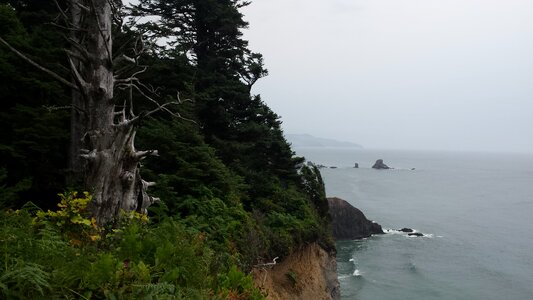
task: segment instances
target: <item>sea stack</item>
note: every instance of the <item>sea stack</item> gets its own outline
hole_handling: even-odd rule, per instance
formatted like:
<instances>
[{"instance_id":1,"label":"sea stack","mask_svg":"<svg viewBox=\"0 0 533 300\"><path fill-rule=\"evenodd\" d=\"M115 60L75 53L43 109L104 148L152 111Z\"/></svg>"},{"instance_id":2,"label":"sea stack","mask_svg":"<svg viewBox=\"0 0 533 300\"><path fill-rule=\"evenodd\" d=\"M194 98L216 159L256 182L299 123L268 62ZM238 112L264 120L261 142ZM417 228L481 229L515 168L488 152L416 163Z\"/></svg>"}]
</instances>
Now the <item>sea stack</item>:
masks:
<instances>
[{"instance_id":1,"label":"sea stack","mask_svg":"<svg viewBox=\"0 0 533 300\"><path fill-rule=\"evenodd\" d=\"M358 209L354 207L346 201L336 197L328 198L329 211L332 221L332 225L333 235L336 240L348 240L365 238L370 236L373 234L382 234L384 233L380 225L367 219L363 213Z\"/></svg>"},{"instance_id":2,"label":"sea stack","mask_svg":"<svg viewBox=\"0 0 533 300\"><path fill-rule=\"evenodd\" d=\"M358 163L354 163L354 168L359 168L359 164Z\"/></svg>"},{"instance_id":3,"label":"sea stack","mask_svg":"<svg viewBox=\"0 0 533 300\"><path fill-rule=\"evenodd\" d=\"M372 168L377 169L390 169L390 167L383 163L383 159L378 159L372 167Z\"/></svg>"}]
</instances>

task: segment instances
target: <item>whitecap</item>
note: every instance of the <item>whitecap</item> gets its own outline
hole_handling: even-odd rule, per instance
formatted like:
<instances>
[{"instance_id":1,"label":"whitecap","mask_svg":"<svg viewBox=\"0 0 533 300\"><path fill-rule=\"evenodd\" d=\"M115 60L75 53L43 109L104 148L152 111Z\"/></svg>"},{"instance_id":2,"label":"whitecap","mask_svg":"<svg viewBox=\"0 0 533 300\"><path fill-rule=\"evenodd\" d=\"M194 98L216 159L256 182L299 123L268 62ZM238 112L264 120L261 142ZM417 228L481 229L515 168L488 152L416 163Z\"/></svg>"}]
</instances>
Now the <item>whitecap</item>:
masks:
<instances>
[{"instance_id":1,"label":"whitecap","mask_svg":"<svg viewBox=\"0 0 533 300\"><path fill-rule=\"evenodd\" d=\"M428 238L430 239L435 237L435 235L433 234L425 233L421 233L424 235L420 236L405 234L406 239L407 238ZM418 231L414 231L413 233L414 233ZM437 237L441 237L443 236L439 236Z\"/></svg>"},{"instance_id":2,"label":"whitecap","mask_svg":"<svg viewBox=\"0 0 533 300\"><path fill-rule=\"evenodd\" d=\"M405 233L394 229L383 229L384 233L389 234L403 234Z\"/></svg>"},{"instance_id":3,"label":"whitecap","mask_svg":"<svg viewBox=\"0 0 533 300\"><path fill-rule=\"evenodd\" d=\"M357 269L355 269L354 273L353 271L353 276L358 277L362 276L362 272L361 272Z\"/></svg>"},{"instance_id":4,"label":"whitecap","mask_svg":"<svg viewBox=\"0 0 533 300\"><path fill-rule=\"evenodd\" d=\"M349 261L352 262L355 260L352 258L350 258Z\"/></svg>"}]
</instances>

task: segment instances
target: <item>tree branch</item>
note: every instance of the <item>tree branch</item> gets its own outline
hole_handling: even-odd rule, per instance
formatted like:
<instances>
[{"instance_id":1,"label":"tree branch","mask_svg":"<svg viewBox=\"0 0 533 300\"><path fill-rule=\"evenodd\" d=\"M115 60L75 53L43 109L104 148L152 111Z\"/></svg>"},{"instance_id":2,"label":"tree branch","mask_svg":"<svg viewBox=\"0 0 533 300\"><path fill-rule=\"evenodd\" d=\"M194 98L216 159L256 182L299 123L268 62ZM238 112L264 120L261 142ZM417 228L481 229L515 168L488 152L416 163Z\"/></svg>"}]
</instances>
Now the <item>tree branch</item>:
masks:
<instances>
[{"instance_id":1,"label":"tree branch","mask_svg":"<svg viewBox=\"0 0 533 300\"><path fill-rule=\"evenodd\" d=\"M79 88L71 82L65 79L56 73L40 65L20 52L14 48L6 41L1 37L0 38L0 43L4 44L7 47L18 56L38 69L44 72L60 82L71 88L79 91Z\"/></svg>"},{"instance_id":2,"label":"tree branch","mask_svg":"<svg viewBox=\"0 0 533 300\"><path fill-rule=\"evenodd\" d=\"M135 159L140 161L141 160L148 156L157 156L159 155L157 150L147 150L145 151L138 151L134 153L134 157Z\"/></svg>"},{"instance_id":3,"label":"tree branch","mask_svg":"<svg viewBox=\"0 0 533 300\"><path fill-rule=\"evenodd\" d=\"M71 71L76 82L79 86L79 87L77 90L84 94L86 94L86 90L87 84L77 69L72 59L68 54L67 56L68 60L71 70Z\"/></svg>"}]
</instances>

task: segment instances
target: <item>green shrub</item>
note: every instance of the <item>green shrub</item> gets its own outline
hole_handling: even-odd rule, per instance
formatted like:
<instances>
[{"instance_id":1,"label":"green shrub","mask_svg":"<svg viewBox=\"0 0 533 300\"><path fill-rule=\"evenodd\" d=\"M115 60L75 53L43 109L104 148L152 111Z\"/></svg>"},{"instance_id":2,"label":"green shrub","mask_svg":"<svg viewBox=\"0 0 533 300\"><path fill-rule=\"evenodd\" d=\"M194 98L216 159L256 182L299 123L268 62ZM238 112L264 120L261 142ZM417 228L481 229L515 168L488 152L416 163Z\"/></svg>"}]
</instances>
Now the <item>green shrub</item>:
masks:
<instances>
[{"instance_id":1,"label":"green shrub","mask_svg":"<svg viewBox=\"0 0 533 300\"><path fill-rule=\"evenodd\" d=\"M199 230L193 230L182 223L168 218L157 224L147 224L145 216L137 214L124 214L115 228L100 228L87 217L85 210L90 194L69 193L62 196L58 211L35 211L31 209L0 212L1 223L0 232L0 275L0 298L15 299L86 298L92 299L263 299L262 295L254 288L252 279L230 264L231 259L224 264L216 263L225 255L231 257L230 250L220 254L211 248L216 242L209 242L209 234ZM232 232L236 226L230 222L226 222L212 231ZM213 200L219 209L227 210L224 204ZM239 216L238 212L229 211L230 215ZM99 239L90 238L98 233ZM208 229L215 224L208 224Z\"/></svg>"}]
</instances>

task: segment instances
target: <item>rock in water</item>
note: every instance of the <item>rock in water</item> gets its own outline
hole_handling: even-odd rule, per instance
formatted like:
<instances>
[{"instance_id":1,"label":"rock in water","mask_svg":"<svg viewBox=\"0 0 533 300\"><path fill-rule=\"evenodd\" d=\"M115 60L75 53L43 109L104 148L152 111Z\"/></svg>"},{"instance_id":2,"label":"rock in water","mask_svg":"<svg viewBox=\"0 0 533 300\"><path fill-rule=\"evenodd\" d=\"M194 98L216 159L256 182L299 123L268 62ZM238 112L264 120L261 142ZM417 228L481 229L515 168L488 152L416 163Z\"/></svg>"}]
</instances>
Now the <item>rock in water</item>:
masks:
<instances>
[{"instance_id":1,"label":"rock in water","mask_svg":"<svg viewBox=\"0 0 533 300\"><path fill-rule=\"evenodd\" d=\"M413 236L420 237L424 236L424 234L416 232L417 233L408 233L408 236Z\"/></svg>"},{"instance_id":2,"label":"rock in water","mask_svg":"<svg viewBox=\"0 0 533 300\"><path fill-rule=\"evenodd\" d=\"M378 159L372 167L372 168L377 169L390 169L390 167L385 164L384 164L382 159Z\"/></svg>"},{"instance_id":3,"label":"rock in water","mask_svg":"<svg viewBox=\"0 0 533 300\"><path fill-rule=\"evenodd\" d=\"M359 168L359 164L357 163L355 163L354 166L354 168Z\"/></svg>"},{"instance_id":4,"label":"rock in water","mask_svg":"<svg viewBox=\"0 0 533 300\"><path fill-rule=\"evenodd\" d=\"M409 228L403 228L398 231L403 232L405 232L406 233L415 231L413 229Z\"/></svg>"},{"instance_id":5,"label":"rock in water","mask_svg":"<svg viewBox=\"0 0 533 300\"><path fill-rule=\"evenodd\" d=\"M335 239L340 240L360 239L371 236L373 234L382 234L384 233L380 225L367 219L363 213L358 209L354 207L344 200L339 198L334 197L332 198L328 198L329 212L332 219L332 225L333 235Z\"/></svg>"}]
</instances>

